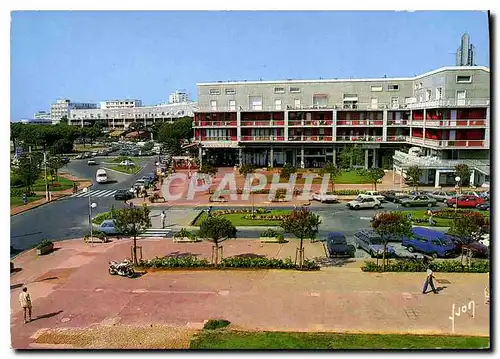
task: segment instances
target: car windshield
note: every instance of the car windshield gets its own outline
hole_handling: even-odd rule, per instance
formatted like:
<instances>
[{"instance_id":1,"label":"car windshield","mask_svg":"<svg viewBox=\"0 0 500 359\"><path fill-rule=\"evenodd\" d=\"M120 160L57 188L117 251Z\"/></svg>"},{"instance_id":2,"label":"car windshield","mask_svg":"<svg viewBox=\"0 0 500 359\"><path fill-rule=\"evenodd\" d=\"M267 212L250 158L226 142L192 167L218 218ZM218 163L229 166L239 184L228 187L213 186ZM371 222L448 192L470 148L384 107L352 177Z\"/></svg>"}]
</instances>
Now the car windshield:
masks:
<instances>
[{"instance_id":1,"label":"car windshield","mask_svg":"<svg viewBox=\"0 0 500 359\"><path fill-rule=\"evenodd\" d=\"M106 174L99 174L96 176L101 177L106 177Z\"/></svg>"}]
</instances>

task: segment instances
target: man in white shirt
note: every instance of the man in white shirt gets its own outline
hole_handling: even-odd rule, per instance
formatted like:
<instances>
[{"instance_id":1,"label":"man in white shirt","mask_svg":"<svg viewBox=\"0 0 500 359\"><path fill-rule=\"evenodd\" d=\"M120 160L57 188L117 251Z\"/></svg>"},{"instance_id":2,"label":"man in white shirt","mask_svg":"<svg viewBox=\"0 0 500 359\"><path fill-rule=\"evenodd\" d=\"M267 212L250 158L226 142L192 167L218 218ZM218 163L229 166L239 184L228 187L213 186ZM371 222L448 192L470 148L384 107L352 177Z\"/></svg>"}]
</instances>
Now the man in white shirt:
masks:
<instances>
[{"instance_id":1,"label":"man in white shirt","mask_svg":"<svg viewBox=\"0 0 500 359\"><path fill-rule=\"evenodd\" d=\"M432 290L435 293L433 294L438 294L437 290L435 289L433 281L434 277L432 269L429 267L427 270L427 276L424 285L423 289L422 294L426 294L428 285L430 285Z\"/></svg>"},{"instance_id":2,"label":"man in white shirt","mask_svg":"<svg viewBox=\"0 0 500 359\"><path fill-rule=\"evenodd\" d=\"M165 223L166 215L164 210L162 210L160 217L161 217L161 221L162 229L166 228L165 227Z\"/></svg>"},{"instance_id":3,"label":"man in white shirt","mask_svg":"<svg viewBox=\"0 0 500 359\"><path fill-rule=\"evenodd\" d=\"M26 317L27 311L29 315L29 321L33 320L31 319L32 314L32 305L30 295L27 291L28 290L25 286L19 296L19 300L20 304L23 309L24 313L24 321L25 325L27 322Z\"/></svg>"}]
</instances>

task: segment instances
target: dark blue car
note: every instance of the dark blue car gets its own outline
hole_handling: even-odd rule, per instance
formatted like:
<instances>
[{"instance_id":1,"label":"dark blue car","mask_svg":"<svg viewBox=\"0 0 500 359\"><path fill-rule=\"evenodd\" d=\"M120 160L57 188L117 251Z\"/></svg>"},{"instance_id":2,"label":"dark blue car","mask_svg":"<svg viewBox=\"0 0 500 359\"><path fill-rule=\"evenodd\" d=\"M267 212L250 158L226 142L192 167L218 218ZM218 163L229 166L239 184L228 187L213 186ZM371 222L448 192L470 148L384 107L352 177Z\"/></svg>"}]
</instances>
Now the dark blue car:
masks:
<instances>
[{"instance_id":1,"label":"dark blue car","mask_svg":"<svg viewBox=\"0 0 500 359\"><path fill-rule=\"evenodd\" d=\"M439 231L420 227L412 227L413 237L409 238L404 236L402 240L402 245L407 248L410 253L417 252L430 255L434 258L441 257L447 257L454 256L456 252L456 246L449 235Z\"/></svg>"},{"instance_id":2,"label":"dark blue car","mask_svg":"<svg viewBox=\"0 0 500 359\"><path fill-rule=\"evenodd\" d=\"M341 232L329 232L326 240L324 240L327 253L329 257L353 257L355 252L355 247L352 245L348 245L345 235Z\"/></svg>"}]
</instances>

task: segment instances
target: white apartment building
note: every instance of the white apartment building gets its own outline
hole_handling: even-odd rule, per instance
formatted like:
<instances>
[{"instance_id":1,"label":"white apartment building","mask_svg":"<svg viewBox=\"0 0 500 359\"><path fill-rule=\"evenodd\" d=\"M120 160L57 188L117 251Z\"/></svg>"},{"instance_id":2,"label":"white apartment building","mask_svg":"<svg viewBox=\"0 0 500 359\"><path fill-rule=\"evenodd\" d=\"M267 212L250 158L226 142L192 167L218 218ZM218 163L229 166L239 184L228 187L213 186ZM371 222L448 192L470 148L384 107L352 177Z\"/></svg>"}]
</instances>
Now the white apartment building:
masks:
<instances>
[{"instance_id":1,"label":"white apartment building","mask_svg":"<svg viewBox=\"0 0 500 359\"><path fill-rule=\"evenodd\" d=\"M110 109L129 108L133 108L142 107L142 101L137 99L119 99L117 100L112 100L100 102L100 108L103 109Z\"/></svg>"},{"instance_id":2,"label":"white apartment building","mask_svg":"<svg viewBox=\"0 0 500 359\"><path fill-rule=\"evenodd\" d=\"M51 104L51 111L50 115L51 115L52 124L59 124L64 116L69 119L70 114L70 110L75 109L94 109L98 108L97 104L93 103L80 103L72 102L68 99L58 99L55 103Z\"/></svg>"},{"instance_id":3,"label":"white apartment building","mask_svg":"<svg viewBox=\"0 0 500 359\"><path fill-rule=\"evenodd\" d=\"M50 112L44 111L39 111L34 114L33 118L36 119L51 120L51 116Z\"/></svg>"},{"instance_id":4,"label":"white apartment building","mask_svg":"<svg viewBox=\"0 0 500 359\"><path fill-rule=\"evenodd\" d=\"M169 95L169 102L170 104L177 103L187 102L189 101L188 96L188 94L186 90L176 90Z\"/></svg>"}]
</instances>

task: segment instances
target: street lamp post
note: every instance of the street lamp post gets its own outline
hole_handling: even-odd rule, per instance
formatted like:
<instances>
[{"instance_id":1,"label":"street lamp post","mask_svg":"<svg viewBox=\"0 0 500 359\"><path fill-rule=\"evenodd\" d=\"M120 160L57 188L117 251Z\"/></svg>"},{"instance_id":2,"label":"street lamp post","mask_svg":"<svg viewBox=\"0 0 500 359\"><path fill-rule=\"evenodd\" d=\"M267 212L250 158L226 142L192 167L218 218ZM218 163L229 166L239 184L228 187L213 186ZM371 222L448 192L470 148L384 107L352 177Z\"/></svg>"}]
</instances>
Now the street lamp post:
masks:
<instances>
[{"instance_id":1,"label":"street lamp post","mask_svg":"<svg viewBox=\"0 0 500 359\"><path fill-rule=\"evenodd\" d=\"M458 192L459 184L461 180L462 179L458 176L456 176L455 179L457 187L456 190L456 195L455 212L456 212L458 208Z\"/></svg>"},{"instance_id":2,"label":"street lamp post","mask_svg":"<svg viewBox=\"0 0 500 359\"><path fill-rule=\"evenodd\" d=\"M45 150L44 152L44 163L45 183L45 187L46 201L48 201L50 200L49 195L48 183L47 174L47 158Z\"/></svg>"},{"instance_id":3,"label":"street lamp post","mask_svg":"<svg viewBox=\"0 0 500 359\"><path fill-rule=\"evenodd\" d=\"M91 202L91 189L92 185L84 189L83 192L88 192L88 199L89 213L88 217L90 233L90 244L92 247L93 239L93 235L92 216L92 209L97 207L97 204Z\"/></svg>"}]
</instances>

